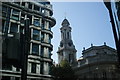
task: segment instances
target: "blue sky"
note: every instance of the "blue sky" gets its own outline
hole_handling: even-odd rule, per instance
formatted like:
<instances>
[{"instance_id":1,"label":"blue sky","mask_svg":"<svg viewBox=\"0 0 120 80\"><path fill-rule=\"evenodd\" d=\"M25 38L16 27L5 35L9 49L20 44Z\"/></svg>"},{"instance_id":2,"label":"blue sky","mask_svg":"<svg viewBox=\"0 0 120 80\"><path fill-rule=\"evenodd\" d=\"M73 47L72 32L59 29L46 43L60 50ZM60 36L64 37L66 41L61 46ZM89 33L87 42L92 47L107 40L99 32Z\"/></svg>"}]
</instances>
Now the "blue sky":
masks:
<instances>
[{"instance_id":1,"label":"blue sky","mask_svg":"<svg viewBox=\"0 0 120 80\"><path fill-rule=\"evenodd\" d=\"M54 15L53 16L56 20L56 24L52 29L54 37L53 36L52 42L53 46L53 50L52 53L53 53L52 57L55 62L59 61L58 60L58 57L56 52L57 52L59 44L60 44L61 36L60 30L61 24L65 17L65 13L66 13L66 17L70 23L70 25L72 28L72 39L75 46L77 50L77 60L80 57L83 49L83 47L88 48L91 46L91 42L94 46L100 46L104 44L105 41L107 45L113 48L115 48L114 41L113 33L112 32L112 28L110 22L109 14L107 9L104 4L105 3L99 2L52 2Z\"/></svg>"}]
</instances>

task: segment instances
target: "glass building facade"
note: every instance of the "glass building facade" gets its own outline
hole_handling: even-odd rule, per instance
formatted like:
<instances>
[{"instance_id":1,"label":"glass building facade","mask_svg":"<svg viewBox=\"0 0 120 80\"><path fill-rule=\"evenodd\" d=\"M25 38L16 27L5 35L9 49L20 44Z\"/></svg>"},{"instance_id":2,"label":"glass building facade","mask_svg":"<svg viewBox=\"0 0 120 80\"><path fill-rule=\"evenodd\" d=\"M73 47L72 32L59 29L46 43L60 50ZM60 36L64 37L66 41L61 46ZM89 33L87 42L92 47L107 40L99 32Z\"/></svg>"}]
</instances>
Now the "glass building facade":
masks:
<instances>
[{"instance_id":1,"label":"glass building facade","mask_svg":"<svg viewBox=\"0 0 120 80\"><path fill-rule=\"evenodd\" d=\"M53 31L52 33L51 28L56 24L56 20L52 17L53 13L52 6L49 1L41 2L45 0L39 0L40 2L33 0L29 0L29 2L27 1L21 0L18 2L2 2L1 7L2 5L2 30L0 34L1 37L2 35L4 39L5 38L4 35L7 34L9 39L13 37L15 33L20 33L24 34L25 26L25 19L29 18L30 22L29 26L30 30L30 39L29 48L30 50L28 54L27 67L27 80L51 80L52 78L51 74L50 76L50 71L52 62L51 55L52 54L51 52L53 48L52 43L51 45L51 40L53 36ZM4 62L4 57L2 57L2 70L0 70L1 73L2 71L2 80L21 80L21 74L20 76L21 70L22 69L13 66ZM14 49L16 49L15 47Z\"/></svg>"},{"instance_id":2,"label":"glass building facade","mask_svg":"<svg viewBox=\"0 0 120 80\"><path fill-rule=\"evenodd\" d=\"M118 0L107 0L110 2L104 2L109 12L111 23L114 37L117 51L118 55L118 59L119 65L120 67L120 1ZM105 1L106 0L104 0L104 1Z\"/></svg>"}]
</instances>

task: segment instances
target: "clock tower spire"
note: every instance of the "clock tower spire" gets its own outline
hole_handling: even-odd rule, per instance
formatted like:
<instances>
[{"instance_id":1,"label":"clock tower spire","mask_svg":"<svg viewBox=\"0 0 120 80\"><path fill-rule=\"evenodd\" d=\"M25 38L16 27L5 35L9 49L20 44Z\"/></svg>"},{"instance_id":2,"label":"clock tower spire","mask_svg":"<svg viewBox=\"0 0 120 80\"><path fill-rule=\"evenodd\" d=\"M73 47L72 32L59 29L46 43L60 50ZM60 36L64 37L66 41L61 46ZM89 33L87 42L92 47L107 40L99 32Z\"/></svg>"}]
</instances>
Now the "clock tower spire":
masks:
<instances>
[{"instance_id":1,"label":"clock tower spire","mask_svg":"<svg viewBox=\"0 0 120 80\"><path fill-rule=\"evenodd\" d=\"M71 33L72 27L71 29L69 21L65 18L62 23L61 25L63 26L60 28L61 33L61 37L60 46L58 48L58 52L57 50L58 56L58 63L59 63L63 60L67 60L72 66L76 61L76 54L77 50L76 50L72 40Z\"/></svg>"}]
</instances>

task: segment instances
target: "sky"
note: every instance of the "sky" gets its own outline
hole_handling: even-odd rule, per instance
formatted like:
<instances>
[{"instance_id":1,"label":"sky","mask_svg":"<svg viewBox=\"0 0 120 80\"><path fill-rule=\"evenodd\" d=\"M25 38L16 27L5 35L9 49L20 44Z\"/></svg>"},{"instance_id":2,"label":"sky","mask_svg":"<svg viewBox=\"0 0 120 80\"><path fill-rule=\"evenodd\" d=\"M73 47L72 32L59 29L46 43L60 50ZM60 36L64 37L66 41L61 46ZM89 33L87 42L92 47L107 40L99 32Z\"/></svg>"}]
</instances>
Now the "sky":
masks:
<instances>
[{"instance_id":1,"label":"sky","mask_svg":"<svg viewBox=\"0 0 120 80\"><path fill-rule=\"evenodd\" d=\"M53 16L56 20L56 25L52 28L53 34L52 44L53 44L52 58L57 64L58 60L58 57L57 52L59 44L60 46L61 35L60 30L62 21L66 18L69 22L72 29L72 31L71 33L73 42L77 51L77 59L78 59L83 55L81 54L84 46L86 49L92 46L90 45L93 44L93 46L99 46L104 45L104 43L105 41L107 45L113 48L115 48L114 38L113 36L112 29L111 25L108 11L106 7L103 2L53 2L51 3L53 6Z\"/></svg>"}]
</instances>

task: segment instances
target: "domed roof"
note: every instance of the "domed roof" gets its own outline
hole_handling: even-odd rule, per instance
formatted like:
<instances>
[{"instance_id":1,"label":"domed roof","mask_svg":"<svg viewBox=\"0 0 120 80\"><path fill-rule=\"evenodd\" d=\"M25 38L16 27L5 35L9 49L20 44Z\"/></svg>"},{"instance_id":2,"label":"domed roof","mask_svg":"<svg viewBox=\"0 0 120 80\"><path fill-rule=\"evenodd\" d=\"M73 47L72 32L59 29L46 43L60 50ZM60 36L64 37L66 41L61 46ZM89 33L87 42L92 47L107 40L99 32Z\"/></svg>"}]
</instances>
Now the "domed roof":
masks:
<instances>
[{"instance_id":1,"label":"domed roof","mask_svg":"<svg viewBox=\"0 0 120 80\"><path fill-rule=\"evenodd\" d=\"M64 19L62 23L62 26L66 26L70 25L70 24L67 19Z\"/></svg>"}]
</instances>

